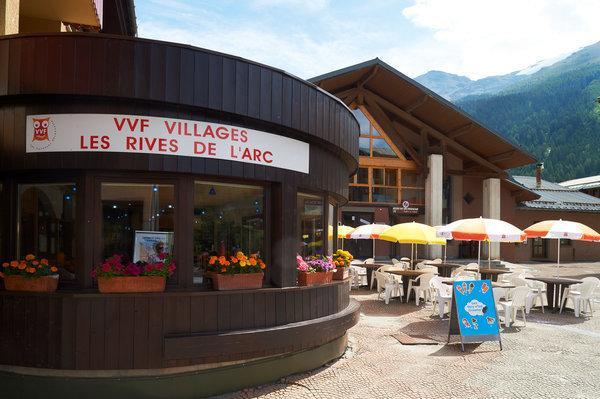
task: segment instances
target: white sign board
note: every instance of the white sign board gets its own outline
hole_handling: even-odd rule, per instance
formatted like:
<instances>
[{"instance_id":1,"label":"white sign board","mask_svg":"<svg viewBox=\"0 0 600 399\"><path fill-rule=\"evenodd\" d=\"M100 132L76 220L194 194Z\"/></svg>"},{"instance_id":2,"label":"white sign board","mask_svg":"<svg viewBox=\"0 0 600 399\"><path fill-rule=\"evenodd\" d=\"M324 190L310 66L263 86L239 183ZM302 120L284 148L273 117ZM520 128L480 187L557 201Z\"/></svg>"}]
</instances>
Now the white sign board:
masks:
<instances>
[{"instance_id":1,"label":"white sign board","mask_svg":"<svg viewBox=\"0 0 600 399\"><path fill-rule=\"evenodd\" d=\"M153 154L221 159L281 168L305 173L309 173L309 144L293 139L261 131L209 122L145 116L105 114L51 114L47 115L28 115L26 122L26 153L63 152L108 152Z\"/></svg>"}]
</instances>

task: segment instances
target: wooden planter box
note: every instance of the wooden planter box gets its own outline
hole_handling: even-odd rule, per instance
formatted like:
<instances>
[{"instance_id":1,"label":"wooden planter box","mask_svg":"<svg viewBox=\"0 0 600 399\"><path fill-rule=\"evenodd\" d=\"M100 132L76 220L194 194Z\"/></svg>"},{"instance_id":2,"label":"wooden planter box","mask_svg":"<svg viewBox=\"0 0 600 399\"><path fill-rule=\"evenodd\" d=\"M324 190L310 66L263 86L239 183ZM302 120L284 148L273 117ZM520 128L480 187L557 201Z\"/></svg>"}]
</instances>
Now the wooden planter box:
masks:
<instances>
[{"instance_id":1,"label":"wooden planter box","mask_svg":"<svg viewBox=\"0 0 600 399\"><path fill-rule=\"evenodd\" d=\"M210 277L213 283L213 288L216 290L231 290L254 289L262 288L264 273L260 272L261 273L232 274L223 274L213 273Z\"/></svg>"},{"instance_id":2,"label":"wooden planter box","mask_svg":"<svg viewBox=\"0 0 600 399\"><path fill-rule=\"evenodd\" d=\"M332 282L334 272L330 271L328 272L318 272L312 273L302 272L298 272L298 286L310 286L326 284Z\"/></svg>"},{"instance_id":3,"label":"wooden planter box","mask_svg":"<svg viewBox=\"0 0 600 399\"><path fill-rule=\"evenodd\" d=\"M166 281L166 277L156 276L120 276L118 277L98 277L98 288L101 293L132 293L155 292L163 292L165 289Z\"/></svg>"},{"instance_id":4,"label":"wooden planter box","mask_svg":"<svg viewBox=\"0 0 600 399\"><path fill-rule=\"evenodd\" d=\"M338 267L334 273L333 276L333 280L343 280L349 277L349 271L347 267Z\"/></svg>"},{"instance_id":5,"label":"wooden planter box","mask_svg":"<svg viewBox=\"0 0 600 399\"><path fill-rule=\"evenodd\" d=\"M18 275L6 275L4 278L4 284L7 291L43 292L53 292L57 289L59 277L58 275L51 276L31 277L26 277Z\"/></svg>"}]
</instances>

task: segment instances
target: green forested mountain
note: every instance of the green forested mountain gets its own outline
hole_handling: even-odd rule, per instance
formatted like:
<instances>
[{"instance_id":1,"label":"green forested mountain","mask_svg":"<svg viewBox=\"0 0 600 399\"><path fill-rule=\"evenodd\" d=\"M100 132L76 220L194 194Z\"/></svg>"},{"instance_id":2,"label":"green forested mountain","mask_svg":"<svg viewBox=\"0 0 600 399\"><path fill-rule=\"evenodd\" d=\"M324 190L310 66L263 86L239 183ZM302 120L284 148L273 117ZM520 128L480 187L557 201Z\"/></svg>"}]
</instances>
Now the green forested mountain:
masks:
<instances>
[{"instance_id":1,"label":"green forested mountain","mask_svg":"<svg viewBox=\"0 0 600 399\"><path fill-rule=\"evenodd\" d=\"M600 95L600 42L577 51L561 61L511 83L499 92L463 97L452 101L483 123L492 128L530 152L537 158L545 163L544 179L559 181L592 175L600 174L600 105L596 100ZM513 172L533 174L533 167L527 167Z\"/></svg>"}]
</instances>

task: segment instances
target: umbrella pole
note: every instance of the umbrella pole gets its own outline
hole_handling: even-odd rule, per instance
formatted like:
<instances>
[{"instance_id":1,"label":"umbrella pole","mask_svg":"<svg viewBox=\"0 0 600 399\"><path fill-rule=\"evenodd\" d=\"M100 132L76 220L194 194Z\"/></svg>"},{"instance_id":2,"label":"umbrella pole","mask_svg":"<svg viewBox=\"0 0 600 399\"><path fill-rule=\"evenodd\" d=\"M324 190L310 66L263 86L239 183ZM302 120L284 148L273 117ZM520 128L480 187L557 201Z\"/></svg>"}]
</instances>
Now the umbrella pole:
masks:
<instances>
[{"instance_id":1,"label":"umbrella pole","mask_svg":"<svg viewBox=\"0 0 600 399\"><path fill-rule=\"evenodd\" d=\"M488 269L492 268L491 267L491 243L492 242L488 241Z\"/></svg>"},{"instance_id":2,"label":"umbrella pole","mask_svg":"<svg viewBox=\"0 0 600 399\"><path fill-rule=\"evenodd\" d=\"M374 263L375 261L375 239L372 239L373 245L372 250Z\"/></svg>"},{"instance_id":3,"label":"umbrella pole","mask_svg":"<svg viewBox=\"0 0 600 399\"><path fill-rule=\"evenodd\" d=\"M341 249L344 250L344 240L342 237L341 242Z\"/></svg>"},{"instance_id":4,"label":"umbrella pole","mask_svg":"<svg viewBox=\"0 0 600 399\"><path fill-rule=\"evenodd\" d=\"M478 241L478 266L480 266L481 250L481 241Z\"/></svg>"},{"instance_id":5,"label":"umbrella pole","mask_svg":"<svg viewBox=\"0 0 600 399\"><path fill-rule=\"evenodd\" d=\"M444 244L444 263L446 263L447 255L447 244L448 246L447 242L445 246Z\"/></svg>"},{"instance_id":6,"label":"umbrella pole","mask_svg":"<svg viewBox=\"0 0 600 399\"><path fill-rule=\"evenodd\" d=\"M559 277L560 259L560 238L558 238L557 241L558 245L557 246L557 264L556 275L557 279Z\"/></svg>"},{"instance_id":7,"label":"umbrella pole","mask_svg":"<svg viewBox=\"0 0 600 399\"><path fill-rule=\"evenodd\" d=\"M411 268L415 267L414 266L414 245L415 244L411 243L411 255L410 253Z\"/></svg>"}]
</instances>

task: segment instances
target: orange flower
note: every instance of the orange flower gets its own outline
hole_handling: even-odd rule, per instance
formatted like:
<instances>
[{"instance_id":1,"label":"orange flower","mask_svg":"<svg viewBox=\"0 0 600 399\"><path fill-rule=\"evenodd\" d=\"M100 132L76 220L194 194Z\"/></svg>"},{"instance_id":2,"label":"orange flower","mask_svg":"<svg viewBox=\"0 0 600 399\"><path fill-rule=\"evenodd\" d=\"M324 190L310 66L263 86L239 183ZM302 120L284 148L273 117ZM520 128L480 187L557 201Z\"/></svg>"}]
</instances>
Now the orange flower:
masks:
<instances>
[{"instance_id":1,"label":"orange flower","mask_svg":"<svg viewBox=\"0 0 600 399\"><path fill-rule=\"evenodd\" d=\"M249 262L251 266L256 266L257 262L255 258L253 257L249 259Z\"/></svg>"},{"instance_id":2,"label":"orange flower","mask_svg":"<svg viewBox=\"0 0 600 399\"><path fill-rule=\"evenodd\" d=\"M233 263L237 263L238 261L238 259L234 256L230 256L230 261Z\"/></svg>"},{"instance_id":3,"label":"orange flower","mask_svg":"<svg viewBox=\"0 0 600 399\"><path fill-rule=\"evenodd\" d=\"M32 254L28 254L27 256L26 254L25 260L30 261L35 259L35 256Z\"/></svg>"},{"instance_id":4,"label":"orange flower","mask_svg":"<svg viewBox=\"0 0 600 399\"><path fill-rule=\"evenodd\" d=\"M14 268L18 266L19 264L19 262L17 261L11 261L10 264L10 266Z\"/></svg>"},{"instance_id":5,"label":"orange flower","mask_svg":"<svg viewBox=\"0 0 600 399\"><path fill-rule=\"evenodd\" d=\"M27 267L26 263L22 262L23 263L19 263L18 268L19 270L23 270Z\"/></svg>"},{"instance_id":6,"label":"orange flower","mask_svg":"<svg viewBox=\"0 0 600 399\"><path fill-rule=\"evenodd\" d=\"M53 266L50 268L51 272L55 273L59 270L54 266Z\"/></svg>"},{"instance_id":7,"label":"orange flower","mask_svg":"<svg viewBox=\"0 0 600 399\"><path fill-rule=\"evenodd\" d=\"M35 271L35 268L28 267L26 271L29 273L35 273L36 269Z\"/></svg>"},{"instance_id":8,"label":"orange flower","mask_svg":"<svg viewBox=\"0 0 600 399\"><path fill-rule=\"evenodd\" d=\"M44 258L40 260L41 264L45 265L49 265L47 264L49 263L47 259Z\"/></svg>"},{"instance_id":9,"label":"orange flower","mask_svg":"<svg viewBox=\"0 0 600 399\"><path fill-rule=\"evenodd\" d=\"M217 257L215 256L211 256L209 260L209 264L212 265L217 261Z\"/></svg>"},{"instance_id":10,"label":"orange flower","mask_svg":"<svg viewBox=\"0 0 600 399\"><path fill-rule=\"evenodd\" d=\"M261 262L260 264L260 268L263 269L267 268L266 267L266 265L265 264Z\"/></svg>"},{"instance_id":11,"label":"orange flower","mask_svg":"<svg viewBox=\"0 0 600 399\"><path fill-rule=\"evenodd\" d=\"M39 265L39 262L34 260L32 263L32 265L36 266Z\"/></svg>"},{"instance_id":12,"label":"orange flower","mask_svg":"<svg viewBox=\"0 0 600 399\"><path fill-rule=\"evenodd\" d=\"M222 267L224 268L221 268L221 272L224 273L226 272L226 268Z\"/></svg>"},{"instance_id":13,"label":"orange flower","mask_svg":"<svg viewBox=\"0 0 600 399\"><path fill-rule=\"evenodd\" d=\"M4 267L8 267L11 265L7 262L3 262L2 265Z\"/></svg>"}]
</instances>

